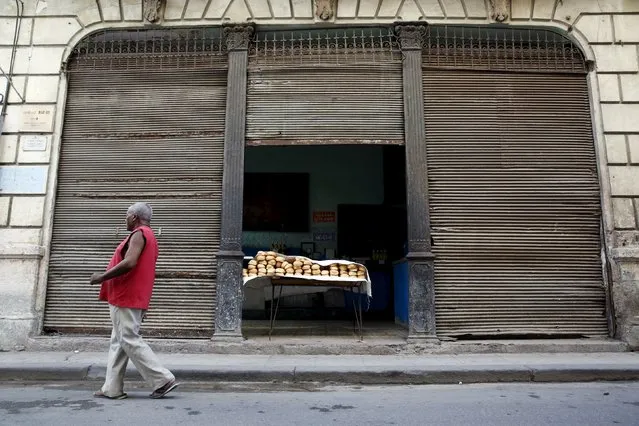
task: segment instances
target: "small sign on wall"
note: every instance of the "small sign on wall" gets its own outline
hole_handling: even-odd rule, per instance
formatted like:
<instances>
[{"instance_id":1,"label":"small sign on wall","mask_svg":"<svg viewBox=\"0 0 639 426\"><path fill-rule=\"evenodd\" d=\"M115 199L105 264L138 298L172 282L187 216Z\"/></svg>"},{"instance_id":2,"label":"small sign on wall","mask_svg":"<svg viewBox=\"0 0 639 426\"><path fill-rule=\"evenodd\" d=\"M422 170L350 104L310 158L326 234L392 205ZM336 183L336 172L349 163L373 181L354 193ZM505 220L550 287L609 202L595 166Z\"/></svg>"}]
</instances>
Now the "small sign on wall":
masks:
<instances>
[{"instance_id":1,"label":"small sign on wall","mask_svg":"<svg viewBox=\"0 0 639 426\"><path fill-rule=\"evenodd\" d=\"M313 214L313 222L316 223L332 223L336 222L336 212L332 211L314 211Z\"/></svg>"},{"instance_id":2,"label":"small sign on wall","mask_svg":"<svg viewBox=\"0 0 639 426\"><path fill-rule=\"evenodd\" d=\"M21 130L25 132L51 132L53 128L54 106L50 105L22 105L22 121Z\"/></svg>"},{"instance_id":3,"label":"small sign on wall","mask_svg":"<svg viewBox=\"0 0 639 426\"><path fill-rule=\"evenodd\" d=\"M21 141L21 147L22 151L40 151L42 152L47 150L49 140L49 136L37 135L29 135L27 136L22 136Z\"/></svg>"},{"instance_id":4,"label":"small sign on wall","mask_svg":"<svg viewBox=\"0 0 639 426\"><path fill-rule=\"evenodd\" d=\"M336 240L336 233L333 231L318 231L313 233L313 238L314 242L331 242Z\"/></svg>"}]
</instances>

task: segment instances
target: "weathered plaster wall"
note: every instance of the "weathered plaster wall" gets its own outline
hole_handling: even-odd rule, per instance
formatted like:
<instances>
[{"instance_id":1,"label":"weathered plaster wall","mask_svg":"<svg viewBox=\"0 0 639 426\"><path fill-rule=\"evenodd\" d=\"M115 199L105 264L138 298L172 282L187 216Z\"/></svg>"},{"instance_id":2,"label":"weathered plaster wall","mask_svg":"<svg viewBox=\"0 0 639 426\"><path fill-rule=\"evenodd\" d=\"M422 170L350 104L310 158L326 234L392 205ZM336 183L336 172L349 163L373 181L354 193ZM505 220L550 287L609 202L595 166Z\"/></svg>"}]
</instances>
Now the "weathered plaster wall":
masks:
<instances>
[{"instance_id":1,"label":"weathered plaster wall","mask_svg":"<svg viewBox=\"0 0 639 426\"><path fill-rule=\"evenodd\" d=\"M10 349L25 343L28 334L38 333L43 311L54 192L66 85L60 69L72 46L85 35L99 28L144 26L142 0L25 0L24 16L18 40L12 87L8 94L7 116L0 138L0 349ZM553 26L569 31L584 48L589 59L596 60L596 72L590 77L599 159L607 248L612 262L612 293L619 326L618 337L639 342L639 327L633 328L633 319L639 312L639 33L639 0L512 0L506 23L517 25ZM315 15L315 0L167 0L162 25L218 25L224 22L252 21L258 24L285 24L300 25L325 23ZM432 23L466 23L479 24L492 22L490 0L339 0L336 12L327 21L333 24L389 23L400 20L426 20ZM16 11L15 0L7 0L0 3L0 66L6 73L9 69Z\"/></svg>"}]
</instances>

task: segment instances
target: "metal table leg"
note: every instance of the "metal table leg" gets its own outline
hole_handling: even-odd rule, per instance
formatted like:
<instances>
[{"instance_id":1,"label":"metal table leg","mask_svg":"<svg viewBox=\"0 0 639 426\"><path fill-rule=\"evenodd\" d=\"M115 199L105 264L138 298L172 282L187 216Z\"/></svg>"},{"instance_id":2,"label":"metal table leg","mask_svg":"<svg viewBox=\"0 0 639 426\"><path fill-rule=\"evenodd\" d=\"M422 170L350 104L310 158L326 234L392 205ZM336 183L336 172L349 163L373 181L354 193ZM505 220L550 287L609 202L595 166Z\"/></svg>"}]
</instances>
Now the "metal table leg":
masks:
<instances>
[{"instance_id":1,"label":"metal table leg","mask_svg":"<svg viewBox=\"0 0 639 426\"><path fill-rule=\"evenodd\" d=\"M272 291L272 296L270 310L270 316L269 339L270 342L271 337L280 302L282 291L283 286L281 284L279 287L279 294L277 300L276 306L274 311L273 306L275 299L275 284L271 283Z\"/></svg>"},{"instance_id":2,"label":"metal table leg","mask_svg":"<svg viewBox=\"0 0 639 426\"><path fill-rule=\"evenodd\" d=\"M363 319L362 315L361 296L360 288L358 286L357 299L357 305L354 298L353 301L353 305L355 317L356 325L360 341L363 341ZM351 292L354 296L354 287L351 287Z\"/></svg>"}]
</instances>

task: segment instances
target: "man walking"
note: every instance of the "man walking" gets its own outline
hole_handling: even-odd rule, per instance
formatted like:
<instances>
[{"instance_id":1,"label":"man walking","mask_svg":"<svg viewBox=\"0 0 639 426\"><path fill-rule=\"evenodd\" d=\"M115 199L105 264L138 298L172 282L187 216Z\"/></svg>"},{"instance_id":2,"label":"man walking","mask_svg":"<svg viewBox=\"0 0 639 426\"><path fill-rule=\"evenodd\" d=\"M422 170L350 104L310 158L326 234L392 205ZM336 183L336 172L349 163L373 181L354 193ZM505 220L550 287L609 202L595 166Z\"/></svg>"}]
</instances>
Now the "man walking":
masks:
<instances>
[{"instance_id":1,"label":"man walking","mask_svg":"<svg viewBox=\"0 0 639 426\"><path fill-rule=\"evenodd\" d=\"M112 330L105 383L99 391L95 392L93 396L114 399L123 399L128 396L123 390L126 368L129 358L147 383L152 386L151 398L161 398L178 386L172 373L161 365L158 358L142 338L139 333L140 326L149 306L155 278L155 271L158 254L158 244L150 225L152 217L152 207L146 203L136 203L128 208L126 219L127 230L131 233L118 245L105 273L93 273L90 281L92 285L102 283L99 299L108 302L113 326Z\"/></svg>"}]
</instances>

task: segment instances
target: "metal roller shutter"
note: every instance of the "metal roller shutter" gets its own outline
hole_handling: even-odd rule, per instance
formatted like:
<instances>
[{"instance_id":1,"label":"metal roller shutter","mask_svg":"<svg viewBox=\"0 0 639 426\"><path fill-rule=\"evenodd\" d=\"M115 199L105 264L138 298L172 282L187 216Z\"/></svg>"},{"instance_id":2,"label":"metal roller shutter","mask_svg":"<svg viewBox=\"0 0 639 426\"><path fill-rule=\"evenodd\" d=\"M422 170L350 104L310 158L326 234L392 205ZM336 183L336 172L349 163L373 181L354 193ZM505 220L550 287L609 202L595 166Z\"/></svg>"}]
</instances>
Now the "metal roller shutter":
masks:
<instances>
[{"instance_id":1,"label":"metal roller shutter","mask_svg":"<svg viewBox=\"0 0 639 426\"><path fill-rule=\"evenodd\" d=\"M385 29L343 30L330 31L267 33L259 34L249 58L247 97L247 145L331 144L404 144L401 53L391 31Z\"/></svg>"},{"instance_id":2,"label":"metal roller shutter","mask_svg":"<svg viewBox=\"0 0 639 426\"><path fill-rule=\"evenodd\" d=\"M401 63L394 66L371 68L353 68L257 69L251 68L248 75L247 110L247 137L249 144L332 144L365 143L403 144L403 108Z\"/></svg>"},{"instance_id":3,"label":"metal roller shutter","mask_svg":"<svg viewBox=\"0 0 639 426\"><path fill-rule=\"evenodd\" d=\"M441 70L425 68L423 76L431 220L435 256L436 316L438 334L444 335L507 335L511 334L602 335L607 333L605 300L600 253L600 196L585 74Z\"/></svg>"},{"instance_id":4,"label":"metal roller shutter","mask_svg":"<svg viewBox=\"0 0 639 426\"><path fill-rule=\"evenodd\" d=\"M226 70L223 65L207 69L179 69L131 70L138 61L134 58L117 64L121 69L105 71L98 66L91 70L78 70L70 74L57 188L44 325L46 329L62 332L105 333L111 329L108 310L104 303L97 301L98 286L91 287L87 282L91 272L103 270L118 243L127 234L124 219L126 208L135 201L149 201L154 209L153 227L158 237L160 249L156 282L145 333L160 336L184 336L211 335L213 331L215 298L216 254L219 244L226 92Z\"/></svg>"}]
</instances>

